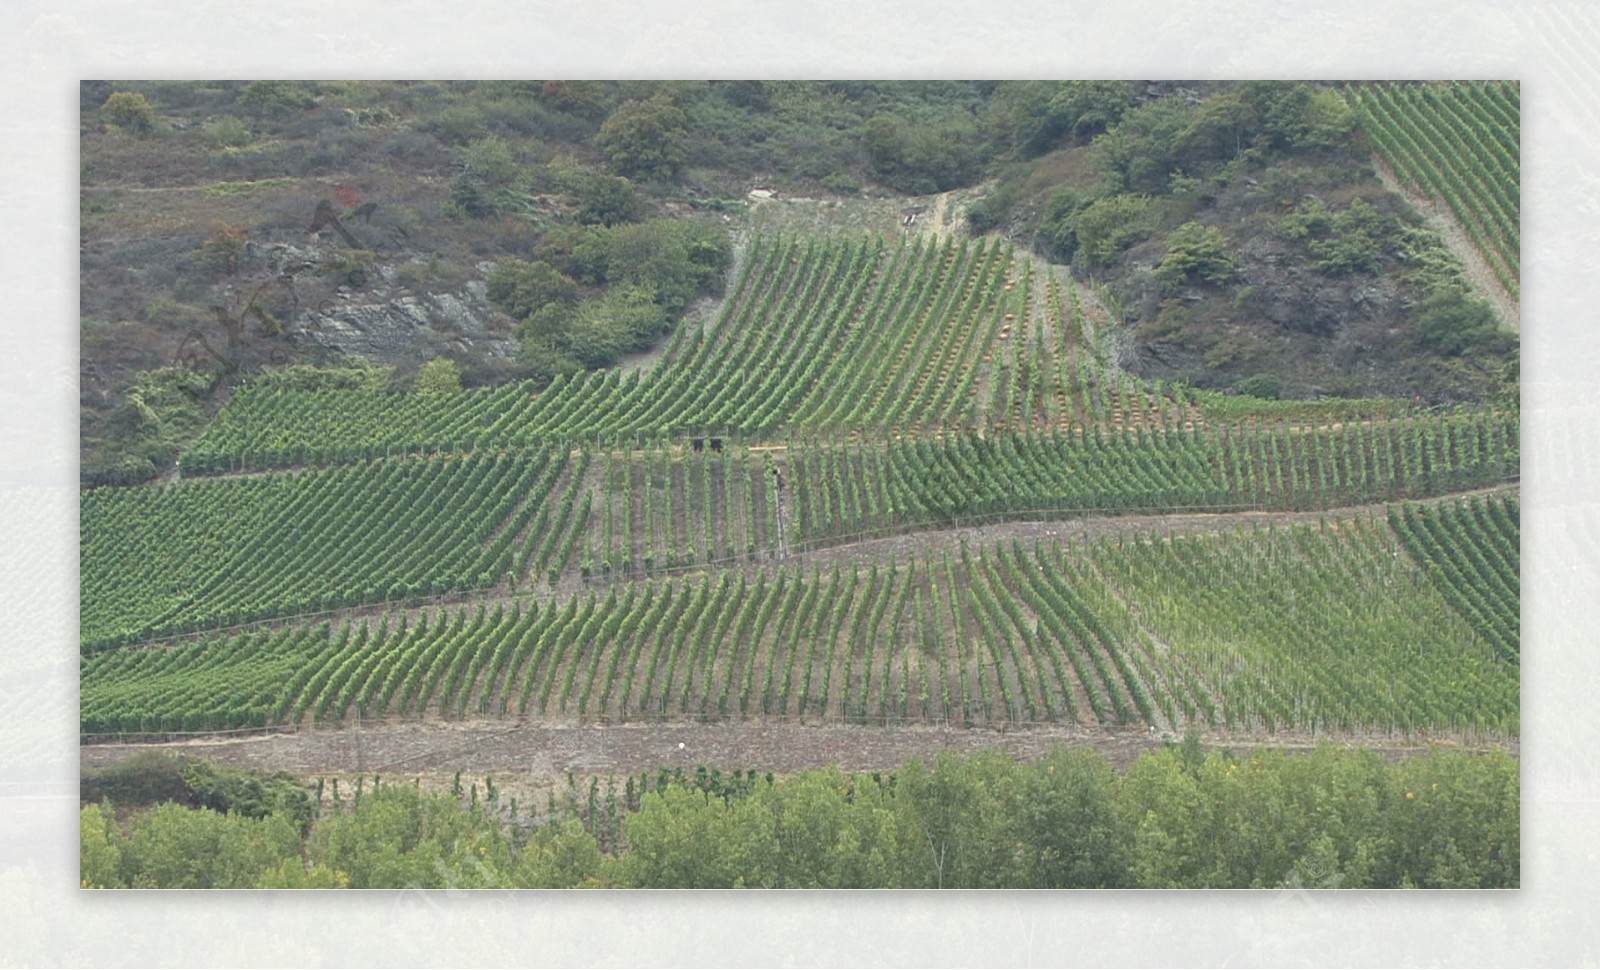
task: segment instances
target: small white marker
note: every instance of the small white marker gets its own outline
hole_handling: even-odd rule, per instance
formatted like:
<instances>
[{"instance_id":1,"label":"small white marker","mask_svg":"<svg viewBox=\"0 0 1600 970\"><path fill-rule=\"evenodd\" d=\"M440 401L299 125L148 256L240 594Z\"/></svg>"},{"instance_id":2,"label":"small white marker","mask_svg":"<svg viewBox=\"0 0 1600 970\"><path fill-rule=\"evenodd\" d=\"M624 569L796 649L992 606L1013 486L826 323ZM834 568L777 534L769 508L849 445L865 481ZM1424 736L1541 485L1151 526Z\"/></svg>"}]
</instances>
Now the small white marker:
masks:
<instances>
[{"instance_id":1,"label":"small white marker","mask_svg":"<svg viewBox=\"0 0 1600 970\"><path fill-rule=\"evenodd\" d=\"M680 741L678 744L678 748L682 751L685 747L684 743Z\"/></svg>"}]
</instances>

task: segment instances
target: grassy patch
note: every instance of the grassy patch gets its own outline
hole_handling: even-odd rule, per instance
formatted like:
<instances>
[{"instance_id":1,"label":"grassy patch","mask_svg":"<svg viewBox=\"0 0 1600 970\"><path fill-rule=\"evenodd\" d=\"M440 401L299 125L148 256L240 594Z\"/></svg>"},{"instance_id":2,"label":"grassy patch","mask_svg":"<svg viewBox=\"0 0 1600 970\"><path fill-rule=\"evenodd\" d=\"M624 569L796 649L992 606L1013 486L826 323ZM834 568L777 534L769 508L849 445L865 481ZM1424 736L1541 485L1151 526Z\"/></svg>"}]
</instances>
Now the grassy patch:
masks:
<instances>
[{"instance_id":1,"label":"grassy patch","mask_svg":"<svg viewBox=\"0 0 1600 970\"><path fill-rule=\"evenodd\" d=\"M200 191L206 195L216 197L234 196L264 190L294 187L298 180L291 177L278 177L249 181L222 181L201 187Z\"/></svg>"}]
</instances>

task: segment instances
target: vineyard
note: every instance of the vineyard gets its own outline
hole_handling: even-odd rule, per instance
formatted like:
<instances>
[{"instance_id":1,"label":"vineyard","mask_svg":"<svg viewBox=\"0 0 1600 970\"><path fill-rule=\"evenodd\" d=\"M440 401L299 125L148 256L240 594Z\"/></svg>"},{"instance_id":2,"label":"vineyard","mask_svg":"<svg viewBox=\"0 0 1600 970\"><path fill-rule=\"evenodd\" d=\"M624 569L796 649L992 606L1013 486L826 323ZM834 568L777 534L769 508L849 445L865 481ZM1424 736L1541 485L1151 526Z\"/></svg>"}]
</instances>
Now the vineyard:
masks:
<instances>
[{"instance_id":1,"label":"vineyard","mask_svg":"<svg viewBox=\"0 0 1600 970\"><path fill-rule=\"evenodd\" d=\"M287 615L482 587L565 562L588 507L576 508L576 492L569 484L583 473L559 453L533 452L397 460L356 466L142 489L101 489L85 492L80 508L81 642L87 651L135 640Z\"/></svg>"},{"instance_id":2,"label":"vineyard","mask_svg":"<svg viewBox=\"0 0 1600 970\"><path fill-rule=\"evenodd\" d=\"M1040 725L1238 732L1451 733L1503 738L1518 734L1517 501L1501 497L1517 479L1521 444L1516 411L1481 407L1416 410L1351 402L1235 407L1177 385L1144 385L1120 371L1107 333L1115 322L1093 291L994 239L755 238L718 314L677 331L653 368L442 394L294 389L265 380L243 388L181 459L181 479L158 486L81 493L81 728L86 735L301 728L416 719L715 720L1022 727ZM871 540L1002 523L1111 518L1135 520L1116 537L962 540L855 559L830 553ZM1172 536L1137 517L1257 514L1251 525Z\"/></svg>"},{"instance_id":3,"label":"vineyard","mask_svg":"<svg viewBox=\"0 0 1600 970\"><path fill-rule=\"evenodd\" d=\"M1258 510L1307 511L1434 496L1501 484L1517 475L1519 440L1514 414L1478 410L1344 424L1336 428L1296 428L1285 422L1207 429L940 435L880 443L803 441L770 447L714 438L697 450L656 442L640 449L494 450L373 460L312 470L208 479L151 489L87 490L81 503L82 643L86 650L300 614L477 590L510 594L575 578L583 583L627 580L692 567L778 559L844 542L961 524L1106 515Z\"/></svg>"},{"instance_id":4,"label":"vineyard","mask_svg":"<svg viewBox=\"0 0 1600 970\"><path fill-rule=\"evenodd\" d=\"M1142 390L1113 367L1103 331L1086 308L1087 295L994 239L928 241L920 236L903 245L868 236L853 240L754 239L743 271L716 318L703 329L678 329L652 372L606 370L556 382L540 392L525 382L441 397L368 390L297 390L270 385L244 389L181 461L185 475L360 461L403 454L597 440L675 439L698 434L762 439L807 432L880 440L937 430L1048 431L1184 427L1201 419L1181 390Z\"/></svg>"},{"instance_id":5,"label":"vineyard","mask_svg":"<svg viewBox=\"0 0 1600 970\"><path fill-rule=\"evenodd\" d=\"M1424 566L1442 594L1504 658L1516 663L1520 658L1520 574L1519 569L1520 509L1516 499L1489 500L1476 497L1466 502L1439 507L1407 505L1390 512L1390 522L1414 558Z\"/></svg>"},{"instance_id":6,"label":"vineyard","mask_svg":"<svg viewBox=\"0 0 1600 970\"><path fill-rule=\"evenodd\" d=\"M1448 586L1400 550L1413 548L1409 523L1507 515L1505 501L1438 512L1408 506L1394 529L1378 517L1170 538L970 545L862 568L797 564L609 586L526 603L397 612L341 624L296 625L97 654L83 666L82 717L85 732L189 731L423 717L574 717L612 722L684 718L734 720L781 718L868 723L1148 725L1240 729L1517 732L1517 669L1500 658L1502 629L1457 608L1476 596L1452 570ZM1484 601L1484 616L1500 618L1496 598Z\"/></svg>"},{"instance_id":7,"label":"vineyard","mask_svg":"<svg viewBox=\"0 0 1600 970\"><path fill-rule=\"evenodd\" d=\"M1516 82L1488 81L1441 84L1372 83L1351 86L1346 93L1365 115L1365 127L1379 153L1410 188L1446 204L1484 256L1498 280L1513 300L1518 299L1520 278L1520 85Z\"/></svg>"}]
</instances>

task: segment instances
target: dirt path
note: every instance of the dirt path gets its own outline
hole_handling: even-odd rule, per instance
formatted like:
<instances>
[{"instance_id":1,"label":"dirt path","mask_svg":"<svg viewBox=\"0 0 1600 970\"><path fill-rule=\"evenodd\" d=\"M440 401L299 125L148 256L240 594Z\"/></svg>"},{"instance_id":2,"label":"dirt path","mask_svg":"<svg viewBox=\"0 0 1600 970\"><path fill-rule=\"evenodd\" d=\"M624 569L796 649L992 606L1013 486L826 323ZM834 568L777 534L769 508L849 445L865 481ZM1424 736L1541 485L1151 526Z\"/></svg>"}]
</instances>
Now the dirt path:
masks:
<instances>
[{"instance_id":1,"label":"dirt path","mask_svg":"<svg viewBox=\"0 0 1600 970\"><path fill-rule=\"evenodd\" d=\"M1388 190L1401 196L1425 217L1430 226L1437 230L1448 246L1461 262L1468 277L1484 297L1489 300L1506 329L1520 333L1520 306L1502 286L1487 261L1449 209L1407 188L1383 160L1374 156L1373 165L1381 181Z\"/></svg>"},{"instance_id":2,"label":"dirt path","mask_svg":"<svg viewBox=\"0 0 1600 970\"><path fill-rule=\"evenodd\" d=\"M951 207L953 192L947 191L934 197L928 209L926 224L924 232L941 239L951 234L947 215Z\"/></svg>"},{"instance_id":3,"label":"dirt path","mask_svg":"<svg viewBox=\"0 0 1600 970\"><path fill-rule=\"evenodd\" d=\"M512 775L537 788L564 779L568 772L585 776L635 773L673 766L754 769L782 774L834 765L849 771L893 770L911 758L930 759L941 750L963 753L997 749L1026 760L1041 757L1057 745L1094 748L1119 767L1176 739L1172 735L1140 729L1113 729L1055 725L1003 731L952 727L818 724L774 719L713 724L674 722L612 726L491 721L398 723L371 727L198 740L156 745L99 744L80 747L80 763L85 767L110 765L137 752L158 748L203 756L222 764L258 770L286 771L304 777L361 773L411 777L460 771L467 775ZM1306 749L1320 743L1367 746L1396 757L1438 746L1475 750L1492 748L1520 754L1517 738L1496 742L1448 738L1278 734L1262 735L1201 735L1207 747Z\"/></svg>"}]
</instances>

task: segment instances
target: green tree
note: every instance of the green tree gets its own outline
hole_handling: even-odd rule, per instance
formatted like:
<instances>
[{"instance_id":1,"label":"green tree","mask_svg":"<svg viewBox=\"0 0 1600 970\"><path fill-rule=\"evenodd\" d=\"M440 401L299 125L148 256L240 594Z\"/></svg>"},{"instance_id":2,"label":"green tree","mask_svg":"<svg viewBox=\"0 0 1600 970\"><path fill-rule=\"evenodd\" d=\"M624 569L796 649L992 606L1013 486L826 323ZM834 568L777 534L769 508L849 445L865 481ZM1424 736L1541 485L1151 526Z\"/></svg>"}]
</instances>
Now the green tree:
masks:
<instances>
[{"instance_id":1,"label":"green tree","mask_svg":"<svg viewBox=\"0 0 1600 970\"><path fill-rule=\"evenodd\" d=\"M652 792L642 797L640 809L626 820L624 827L630 850L614 864L614 880L617 885L644 888L727 888L736 885L739 865L735 835L729 830L727 805L720 799L680 785L671 785L663 792Z\"/></svg>"},{"instance_id":2,"label":"green tree","mask_svg":"<svg viewBox=\"0 0 1600 970\"><path fill-rule=\"evenodd\" d=\"M1115 792L1118 778L1107 759L1095 753L1057 748L1040 763L1023 770L1014 805L1009 813L1017 842L1024 847L1023 874L1026 885L1042 888L1117 888L1127 881L1126 838L1116 811Z\"/></svg>"},{"instance_id":3,"label":"green tree","mask_svg":"<svg viewBox=\"0 0 1600 970\"><path fill-rule=\"evenodd\" d=\"M545 385L562 375L570 376L584 371L582 364L555 344L554 340L545 335L533 333L521 333L520 338L517 359L532 381L540 385Z\"/></svg>"},{"instance_id":4,"label":"green tree","mask_svg":"<svg viewBox=\"0 0 1600 970\"><path fill-rule=\"evenodd\" d=\"M1192 166L1185 165L1177 149L1194 117L1197 108L1181 98L1169 97L1158 99L1128 111L1119 121L1094 140L1090 152L1101 172L1106 188L1123 194L1163 192L1169 187L1172 173L1181 167L1193 173Z\"/></svg>"},{"instance_id":5,"label":"green tree","mask_svg":"<svg viewBox=\"0 0 1600 970\"><path fill-rule=\"evenodd\" d=\"M1503 752L1482 755L1459 752L1436 752L1424 757L1409 759L1393 767L1385 794L1388 854L1383 858L1377 884L1429 888L1458 888L1517 887L1520 882L1520 776L1518 760Z\"/></svg>"},{"instance_id":6,"label":"green tree","mask_svg":"<svg viewBox=\"0 0 1600 970\"><path fill-rule=\"evenodd\" d=\"M808 773L782 783L763 787L731 808L730 830L739 842L739 870L746 886L777 888L856 888L858 884L847 880L872 877L860 857L865 848L852 822L854 813L844 799L849 781L836 768Z\"/></svg>"},{"instance_id":7,"label":"green tree","mask_svg":"<svg viewBox=\"0 0 1600 970\"><path fill-rule=\"evenodd\" d=\"M451 183L451 204L454 212L480 218L515 209L526 202L517 191L526 174L507 142L494 134L472 141L458 156L460 170Z\"/></svg>"},{"instance_id":8,"label":"green tree","mask_svg":"<svg viewBox=\"0 0 1600 970\"><path fill-rule=\"evenodd\" d=\"M512 185L520 179L524 173L513 152L510 144L496 135L489 135L472 141L461 153L460 159L466 170L489 187L498 188Z\"/></svg>"},{"instance_id":9,"label":"green tree","mask_svg":"<svg viewBox=\"0 0 1600 970\"><path fill-rule=\"evenodd\" d=\"M1053 191L1040 218L1035 238L1034 248L1048 260L1060 263L1069 263L1078 250L1078 217L1089 201L1082 192L1072 186L1062 186Z\"/></svg>"},{"instance_id":10,"label":"green tree","mask_svg":"<svg viewBox=\"0 0 1600 970\"><path fill-rule=\"evenodd\" d=\"M1237 89L1239 95L1253 110L1258 128L1257 142L1274 150L1319 149L1337 147L1346 140L1354 127L1355 115L1336 91L1316 88L1304 82L1259 80L1241 82Z\"/></svg>"},{"instance_id":11,"label":"green tree","mask_svg":"<svg viewBox=\"0 0 1600 970\"><path fill-rule=\"evenodd\" d=\"M917 761L907 762L898 774L895 800L903 842L917 860L917 867L906 872L907 885L938 888L993 888L1023 884L1015 841L1008 836L1006 810L1016 790L1016 762L997 752L980 753L964 759L942 751L928 767Z\"/></svg>"},{"instance_id":12,"label":"green tree","mask_svg":"<svg viewBox=\"0 0 1600 970\"><path fill-rule=\"evenodd\" d=\"M1001 83L991 99L991 122L1020 158L1036 157L1071 139L1087 139L1115 123L1135 102L1134 84L1124 81L1024 81Z\"/></svg>"},{"instance_id":13,"label":"green tree","mask_svg":"<svg viewBox=\"0 0 1600 970\"><path fill-rule=\"evenodd\" d=\"M390 785L366 794L357 806L319 822L308 841L310 863L348 874L350 888L396 888L419 887L480 888L510 886L511 847L503 826L480 807L465 807L449 795L424 793L405 785Z\"/></svg>"},{"instance_id":14,"label":"green tree","mask_svg":"<svg viewBox=\"0 0 1600 970\"><path fill-rule=\"evenodd\" d=\"M619 226L594 233L580 246L576 257L590 266L602 264L601 277L607 284L630 283L650 288L668 315L677 315L695 296L719 291L732 255L731 239L721 228L690 222L665 219Z\"/></svg>"},{"instance_id":15,"label":"green tree","mask_svg":"<svg viewBox=\"0 0 1600 970\"><path fill-rule=\"evenodd\" d=\"M651 179L668 179L675 175L688 159L688 119L684 112L664 97L654 97L644 100L633 100L623 103L602 125L594 143L621 174Z\"/></svg>"},{"instance_id":16,"label":"green tree","mask_svg":"<svg viewBox=\"0 0 1600 970\"><path fill-rule=\"evenodd\" d=\"M257 885L265 872L287 861L299 862L301 839L296 823L277 815L259 819L165 803L136 817L122 852L122 875L129 886L160 888L250 888Z\"/></svg>"},{"instance_id":17,"label":"green tree","mask_svg":"<svg viewBox=\"0 0 1600 970\"><path fill-rule=\"evenodd\" d=\"M1203 839L1208 827L1208 807L1197 778L1176 749L1168 749L1140 757L1125 773L1119 790L1118 811L1124 830L1131 835L1128 850L1129 873L1135 886L1146 888L1203 888L1220 884L1204 850Z\"/></svg>"},{"instance_id":18,"label":"green tree","mask_svg":"<svg viewBox=\"0 0 1600 970\"><path fill-rule=\"evenodd\" d=\"M582 303L568 323L566 331L558 340L558 346L585 366L591 368L608 366L623 354L646 346L666 331L669 320L650 286L622 284L614 287L601 299Z\"/></svg>"},{"instance_id":19,"label":"green tree","mask_svg":"<svg viewBox=\"0 0 1600 970\"><path fill-rule=\"evenodd\" d=\"M976 129L968 123L951 121L938 126L913 125L891 115L877 115L868 120L862 130L861 144L872 172L878 180L891 187L912 194L929 194L950 189L970 182L977 174Z\"/></svg>"},{"instance_id":20,"label":"green tree","mask_svg":"<svg viewBox=\"0 0 1600 970\"><path fill-rule=\"evenodd\" d=\"M603 82L591 80L545 80L539 87L538 96L541 101L557 110L584 118L597 120L605 115L607 100L606 86Z\"/></svg>"},{"instance_id":21,"label":"green tree","mask_svg":"<svg viewBox=\"0 0 1600 970\"><path fill-rule=\"evenodd\" d=\"M578 819L567 819L560 822L540 827L518 853L512 871L512 881L518 888L575 888L600 886L605 863L598 843Z\"/></svg>"},{"instance_id":22,"label":"green tree","mask_svg":"<svg viewBox=\"0 0 1600 970\"><path fill-rule=\"evenodd\" d=\"M285 859L280 863L265 870L254 888L269 889L343 889L349 886L349 875L322 865L307 866L300 859Z\"/></svg>"},{"instance_id":23,"label":"green tree","mask_svg":"<svg viewBox=\"0 0 1600 970\"><path fill-rule=\"evenodd\" d=\"M1320 271L1334 275L1376 271L1395 231L1395 221L1357 197L1348 207L1331 218L1328 237L1313 240L1309 246L1317 259L1314 264Z\"/></svg>"},{"instance_id":24,"label":"green tree","mask_svg":"<svg viewBox=\"0 0 1600 970\"><path fill-rule=\"evenodd\" d=\"M120 846L121 840L109 803L85 805L80 811L80 888L120 888L125 886L120 873L122 854Z\"/></svg>"}]
</instances>

